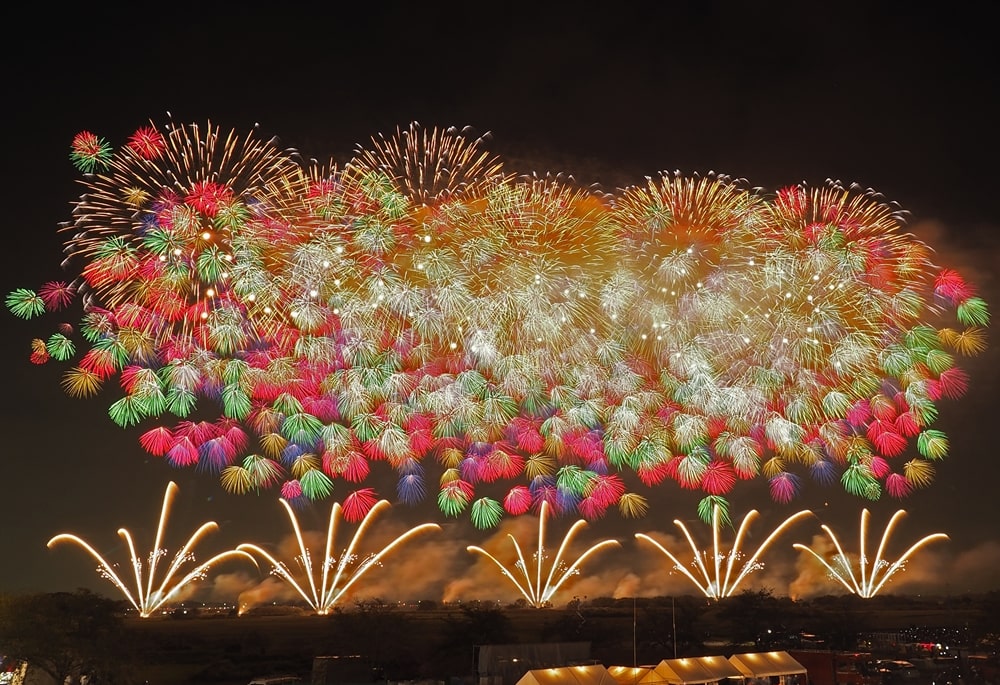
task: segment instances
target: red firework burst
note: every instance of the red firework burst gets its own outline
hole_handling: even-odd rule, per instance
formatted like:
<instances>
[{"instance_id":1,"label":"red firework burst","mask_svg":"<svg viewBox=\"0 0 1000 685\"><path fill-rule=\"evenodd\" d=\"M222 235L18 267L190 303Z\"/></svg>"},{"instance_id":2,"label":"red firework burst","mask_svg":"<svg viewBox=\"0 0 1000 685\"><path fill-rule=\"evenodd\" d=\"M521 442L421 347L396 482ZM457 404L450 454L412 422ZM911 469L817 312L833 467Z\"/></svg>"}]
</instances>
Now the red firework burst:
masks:
<instances>
[{"instance_id":1,"label":"red firework burst","mask_svg":"<svg viewBox=\"0 0 1000 685\"><path fill-rule=\"evenodd\" d=\"M161 156L166 147L166 143L161 133L155 128L151 126L145 126L136 130L128 140L127 147L141 158L149 160L155 159Z\"/></svg>"}]
</instances>

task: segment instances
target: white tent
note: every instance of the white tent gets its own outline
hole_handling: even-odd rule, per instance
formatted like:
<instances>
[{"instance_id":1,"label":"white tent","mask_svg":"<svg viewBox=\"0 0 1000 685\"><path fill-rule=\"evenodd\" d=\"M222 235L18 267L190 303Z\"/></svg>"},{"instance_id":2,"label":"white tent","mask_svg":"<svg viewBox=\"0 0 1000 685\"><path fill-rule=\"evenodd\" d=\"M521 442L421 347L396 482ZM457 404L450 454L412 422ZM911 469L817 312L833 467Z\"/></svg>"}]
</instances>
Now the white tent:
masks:
<instances>
[{"instance_id":1,"label":"white tent","mask_svg":"<svg viewBox=\"0 0 1000 685\"><path fill-rule=\"evenodd\" d=\"M618 683L604 666L600 664L559 667L528 670L517 682L517 685L618 685Z\"/></svg>"},{"instance_id":2,"label":"white tent","mask_svg":"<svg viewBox=\"0 0 1000 685\"><path fill-rule=\"evenodd\" d=\"M712 683L716 683L728 678L742 678L741 672L723 656L701 656L663 660L639 681L639 685L682 685Z\"/></svg>"},{"instance_id":3,"label":"white tent","mask_svg":"<svg viewBox=\"0 0 1000 685\"><path fill-rule=\"evenodd\" d=\"M773 677L779 677L782 683L786 682L786 677L802 675L802 683L806 680L807 669L787 652L783 651L772 651L759 653L733 654L729 660L746 679L767 679Z\"/></svg>"},{"instance_id":4,"label":"white tent","mask_svg":"<svg viewBox=\"0 0 1000 685\"><path fill-rule=\"evenodd\" d=\"M608 671L619 685L635 685L653 668L648 666L609 666Z\"/></svg>"}]
</instances>

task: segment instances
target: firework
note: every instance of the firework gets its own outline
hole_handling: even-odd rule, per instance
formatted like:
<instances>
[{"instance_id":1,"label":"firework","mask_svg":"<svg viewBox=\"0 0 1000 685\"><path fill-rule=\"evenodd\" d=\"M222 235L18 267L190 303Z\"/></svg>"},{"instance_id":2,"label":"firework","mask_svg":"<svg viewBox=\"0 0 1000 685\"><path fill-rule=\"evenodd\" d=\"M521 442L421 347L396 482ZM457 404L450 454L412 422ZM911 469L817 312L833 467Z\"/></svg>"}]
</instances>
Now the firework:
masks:
<instances>
[{"instance_id":1,"label":"firework","mask_svg":"<svg viewBox=\"0 0 1000 685\"><path fill-rule=\"evenodd\" d=\"M549 605L552 598L568 579L579 574L581 566L586 559L603 549L621 544L615 539L607 539L592 545L570 564L566 564L564 556L579 531L587 525L586 520L580 519L574 523L564 537L552 562L545 571L547 556L544 544L549 507L547 502L542 502L539 513L539 526L536 551L531 564L525 557L521 546L513 535L508 535L516 551L517 558L512 567L508 567L495 556L481 547L473 545L466 548L469 552L485 556L497 566L505 578L511 582L532 607L543 607Z\"/></svg>"},{"instance_id":2,"label":"firework","mask_svg":"<svg viewBox=\"0 0 1000 685\"><path fill-rule=\"evenodd\" d=\"M637 539L651 543L672 562L673 568L681 573L689 580L709 599L719 599L732 596L737 592L740 585L749 575L763 567L762 556L777 537L784 533L790 526L804 518L813 515L811 511L803 510L791 515L775 528L749 558L744 560L743 544L750 527L759 514L756 510L751 510L744 518L736 534L732 547L727 553L720 545L720 530L725 521L722 506L715 505L712 514L712 548L708 551L700 550L685 524L678 519L673 522L682 531L689 545L693 557L690 564L696 572L690 571L678 558L662 544L648 534L635 533Z\"/></svg>"},{"instance_id":3,"label":"firework","mask_svg":"<svg viewBox=\"0 0 1000 685\"><path fill-rule=\"evenodd\" d=\"M83 194L64 230L71 281L11 291L5 303L14 316L27 319L82 303L82 319L32 343L31 361L67 363L63 389L85 399L115 380L120 388L107 411L122 428L140 427L142 448L173 465L216 473L227 492L244 493L279 487L283 498L321 500L364 483L379 470L395 474L399 502L416 503L437 487L438 506L448 516L468 515L480 529L547 503L557 513L596 519L615 507L628 518L646 513L647 491L668 481L703 493L702 519L742 481L765 478L779 503L794 499L805 476L870 500L904 496L931 483L936 464L948 454L948 436L933 427L941 401L961 397L969 381L958 360L984 349L988 306L957 272L933 265L930 248L906 232L902 216L873 193L831 184L824 188L788 187L770 196L723 176L690 177L666 174L609 196L574 187L560 177L516 177L465 132L414 126L374 139L343 167L308 164L255 135L173 123L141 127L117 152L91 132L74 141L73 158L86 173Z\"/></svg>"},{"instance_id":4,"label":"firework","mask_svg":"<svg viewBox=\"0 0 1000 685\"><path fill-rule=\"evenodd\" d=\"M286 564L258 545L249 543L240 544L237 549L258 555L270 564L274 575L291 586L309 605L316 614L323 615L330 613L352 587L371 569L380 565L384 558L403 544L416 536L429 531L440 530L440 526L432 523L424 523L407 530L377 552L361 557L357 549L367 530L380 512L392 505L386 500L380 500L368 510L356 530L348 546L339 552L335 547L338 526L344 516L341 503L334 503L331 510L324 555L319 563L314 565L312 554L305 541L297 518L289 502L281 498L280 503L286 510L295 534L300 553L295 559L299 572L293 572Z\"/></svg>"},{"instance_id":5,"label":"firework","mask_svg":"<svg viewBox=\"0 0 1000 685\"><path fill-rule=\"evenodd\" d=\"M132 590L115 570L115 566L108 562L96 549L83 539L72 533L62 533L51 538L47 544L49 548L63 542L75 543L89 553L99 564L98 573L109 581L121 592L142 618L147 618L190 586L206 577L209 570L216 565L230 559L242 558L256 565L254 558L246 552L235 550L226 551L212 557L178 578L185 563L195 563L194 548L206 534L219 528L215 522L206 522L199 527L180 550L176 553L158 585L154 588L159 561L167 554L167 550L161 546L171 505L177 490L176 484L170 481L165 493L154 545L148 557L145 581L143 563L137 552L131 533L126 528L120 528L117 533L127 543L135 584Z\"/></svg>"},{"instance_id":6,"label":"firework","mask_svg":"<svg viewBox=\"0 0 1000 685\"><path fill-rule=\"evenodd\" d=\"M856 563L845 553L837 536L825 523L822 528L836 548L836 554L830 558L800 543L794 543L793 548L808 553L822 564L832 578L840 583L850 592L864 598L873 598L895 574L905 569L906 562L919 550L933 542L949 540L945 533L936 533L925 536L909 547L900 557L891 562L886 558L887 547L892 533L901 519L906 515L905 510L898 510L890 519L885 529L875 556L873 560L868 559L867 542L870 514L867 509L863 509L861 515L858 553Z\"/></svg>"}]
</instances>

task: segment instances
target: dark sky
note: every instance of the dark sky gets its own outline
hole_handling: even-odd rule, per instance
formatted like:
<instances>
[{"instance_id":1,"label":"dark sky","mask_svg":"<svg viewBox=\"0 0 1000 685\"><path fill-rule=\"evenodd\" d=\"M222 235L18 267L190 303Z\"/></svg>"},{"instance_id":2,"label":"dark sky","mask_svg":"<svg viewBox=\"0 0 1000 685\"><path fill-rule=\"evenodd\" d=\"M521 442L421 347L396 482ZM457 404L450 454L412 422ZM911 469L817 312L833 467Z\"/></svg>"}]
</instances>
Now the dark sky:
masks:
<instances>
[{"instance_id":1,"label":"dark sky","mask_svg":"<svg viewBox=\"0 0 1000 685\"><path fill-rule=\"evenodd\" d=\"M530 3L429 5L384 2L362 9L290 10L156 5L125 11L23 7L3 20L5 169L1 204L7 242L0 279L2 293L62 278L60 224L81 192L68 156L72 136L85 128L119 144L149 120L216 124L245 133L253 124L308 157L344 159L373 136L417 121L426 126L467 126L492 135L491 149L527 170L571 173L579 181L613 190L664 170L703 174L714 170L769 189L803 181L815 186L831 178L876 189L911 212L910 230L937 250L936 263L962 271L995 309L1000 301L997 202L1000 105L996 82L998 58L989 4L910 6L874 3L607 3L595 10L578 3L542 8ZM0 591L56 591L83 587L113 593L78 547L45 548L49 537L74 531L120 564L128 559L115 530L131 529L140 550L150 550L165 486L172 479L181 487L168 529L171 554L206 520L218 521L222 529L202 542L201 558L242 541L273 543L291 531L275 492L241 498L224 493L213 475L172 469L138 447L139 430L120 430L106 417L107 393L91 401L69 399L59 390L60 366L34 367L28 361L30 339L50 328L18 321L5 310L0 455ZM956 593L1000 588L995 410L999 349L995 342L969 365L974 383L962 401L942 403L939 423L953 444L932 486L902 501L863 502L812 486L790 506L773 505L762 488L735 494L732 505L737 520L753 507L763 513L757 539L798 508L811 508L855 547L860 509L871 508L874 538L899 507L909 512L897 535L905 546L932 532L946 532L952 539L915 558L905 573L912 591ZM618 537L625 542L600 580L574 590L584 595L628 592L620 574L658 563L650 549L635 549L633 532L677 533L673 518L693 521L694 498L667 484L645 521L597 521L589 535ZM405 573L414 593L461 593L450 582L469 575L473 561L461 545L448 547L439 539L406 563ZM303 526L322 529L329 510L326 503L300 514ZM486 534L449 522L449 537L480 545ZM637 592L691 591L684 583L639 581ZM407 514L410 523L442 519L432 505ZM780 577L776 566L767 582L784 595L794 574ZM708 532L694 520L696 538Z\"/></svg>"}]
</instances>

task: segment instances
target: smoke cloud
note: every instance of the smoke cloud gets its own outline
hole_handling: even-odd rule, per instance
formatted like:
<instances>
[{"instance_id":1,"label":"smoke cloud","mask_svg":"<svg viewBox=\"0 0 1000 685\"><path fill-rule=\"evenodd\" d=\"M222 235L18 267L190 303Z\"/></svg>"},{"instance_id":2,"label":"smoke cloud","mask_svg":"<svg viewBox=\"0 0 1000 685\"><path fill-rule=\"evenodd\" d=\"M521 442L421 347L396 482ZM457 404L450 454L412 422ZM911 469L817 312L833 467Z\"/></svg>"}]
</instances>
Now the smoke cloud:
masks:
<instances>
[{"instance_id":1,"label":"smoke cloud","mask_svg":"<svg viewBox=\"0 0 1000 685\"><path fill-rule=\"evenodd\" d=\"M368 569L338 604L342 606L373 598L403 602L426 600L449 602L483 601L510 604L526 598L511 577L530 590L520 566L521 556L531 572L531 583L537 583L538 518L525 516L505 521L482 540L455 525L429 530L392 549L379 564ZM692 545L707 533L691 539L661 530L644 533L670 551L681 564L676 564L647 540L618 538L618 545L597 550L561 583L551 602L558 607L576 599L701 595L714 577L713 551L710 544L696 550L703 566L698 564ZM830 563L838 551L829 536L817 533L805 538L801 531L787 531L764 550L754 568L734 590L765 591L798 599L849 592L813 555L792 548L793 541L805 544ZM955 555L944 541L922 546L886 582L879 594L976 592L993 586L992 570L1000 564L1000 543L991 542ZM238 598L241 611L272 603L303 602L303 596L287 582L270 573L267 563L262 560L259 574L239 570L213 577L209 593L216 602ZM561 569L565 569L603 539L584 526L568 539L569 526L562 521L547 524L541 581L544 586L560 545L564 545ZM363 536L353 540L354 531L345 527L335 549L335 561L350 544L359 560L380 551L409 529L400 521L388 519L370 527ZM291 534L276 543L272 554L292 571L304 588L310 587L301 567L302 552L297 538ZM326 537L314 531L304 531L301 536L316 569L320 568ZM735 577L766 536L759 532L744 542L729 578ZM899 541L888 545L881 565L892 564L917 540L898 533ZM722 573L730 550L732 530L721 536ZM857 568L858 552L841 543L853 567ZM468 545L477 545L494 557L468 551Z\"/></svg>"}]
</instances>

